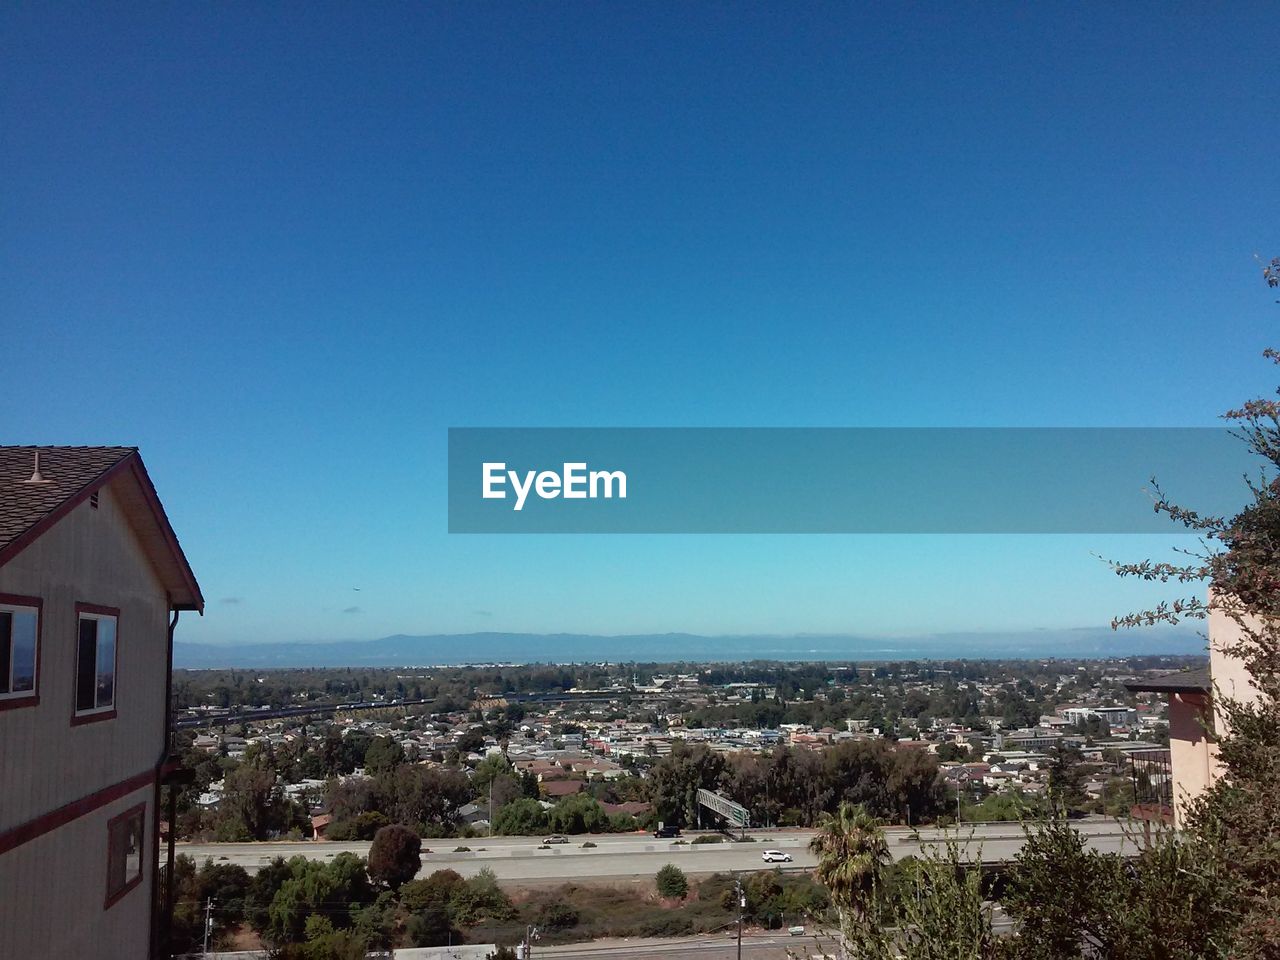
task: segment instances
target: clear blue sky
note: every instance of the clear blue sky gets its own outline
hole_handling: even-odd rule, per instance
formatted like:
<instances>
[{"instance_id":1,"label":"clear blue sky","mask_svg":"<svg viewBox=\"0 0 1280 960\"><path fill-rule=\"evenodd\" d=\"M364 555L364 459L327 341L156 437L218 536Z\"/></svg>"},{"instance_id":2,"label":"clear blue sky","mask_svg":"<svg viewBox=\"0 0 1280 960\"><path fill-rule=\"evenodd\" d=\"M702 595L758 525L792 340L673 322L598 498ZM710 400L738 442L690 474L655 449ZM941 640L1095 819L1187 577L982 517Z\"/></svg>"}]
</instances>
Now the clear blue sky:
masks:
<instances>
[{"instance_id":1,"label":"clear blue sky","mask_svg":"<svg viewBox=\"0 0 1280 960\"><path fill-rule=\"evenodd\" d=\"M1098 624L1154 595L1114 580L1092 554L1142 555L1171 541L1136 537L450 537L445 531L445 429L471 425L1209 425L1221 410L1273 387L1275 372L1258 357L1280 319L1252 256L1280 253L1275 189L1278 20L1267 5L502 4L170 5L6 5L0 17L0 328L6 345L0 418L3 442L138 444L211 603L205 619L182 626L184 640L320 639L471 630L907 633Z\"/></svg>"}]
</instances>

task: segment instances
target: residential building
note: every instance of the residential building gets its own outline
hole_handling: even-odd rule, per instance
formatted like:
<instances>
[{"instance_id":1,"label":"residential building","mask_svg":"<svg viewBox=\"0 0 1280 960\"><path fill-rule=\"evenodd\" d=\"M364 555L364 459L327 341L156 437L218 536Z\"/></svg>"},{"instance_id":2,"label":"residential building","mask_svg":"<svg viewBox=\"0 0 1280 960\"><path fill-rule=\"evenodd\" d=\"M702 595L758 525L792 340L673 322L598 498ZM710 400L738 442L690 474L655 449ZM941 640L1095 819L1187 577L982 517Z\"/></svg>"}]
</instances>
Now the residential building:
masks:
<instances>
[{"instance_id":1,"label":"residential building","mask_svg":"<svg viewBox=\"0 0 1280 960\"><path fill-rule=\"evenodd\" d=\"M1170 746L1167 752L1159 751L1133 755L1135 783L1146 790L1139 789L1136 812L1148 818L1168 820L1179 826L1184 822L1189 804L1204 792L1221 774L1214 734L1225 733L1228 725L1214 694L1243 702L1253 702L1260 696L1243 662L1226 652L1243 637L1240 626L1221 609L1213 609L1209 618L1210 666L1125 683L1129 691L1161 694L1167 697Z\"/></svg>"},{"instance_id":2,"label":"residential building","mask_svg":"<svg viewBox=\"0 0 1280 960\"><path fill-rule=\"evenodd\" d=\"M202 611L203 598L136 449L121 447L0 447L0 876L0 957L146 958L156 950L157 913L153 907L159 854L159 785L168 774L169 690L173 631L180 611Z\"/></svg>"}]
</instances>

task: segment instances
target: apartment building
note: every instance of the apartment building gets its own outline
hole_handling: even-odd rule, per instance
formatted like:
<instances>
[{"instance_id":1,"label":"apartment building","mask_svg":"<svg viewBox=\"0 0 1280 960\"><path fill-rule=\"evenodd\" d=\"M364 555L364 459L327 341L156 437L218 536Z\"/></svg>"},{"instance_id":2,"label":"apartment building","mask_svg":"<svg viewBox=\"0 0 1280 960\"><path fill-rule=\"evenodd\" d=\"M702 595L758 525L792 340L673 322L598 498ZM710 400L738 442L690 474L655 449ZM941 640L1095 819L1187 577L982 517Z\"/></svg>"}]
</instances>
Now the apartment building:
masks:
<instances>
[{"instance_id":1,"label":"apartment building","mask_svg":"<svg viewBox=\"0 0 1280 960\"><path fill-rule=\"evenodd\" d=\"M155 948L155 907L160 783L167 773L168 705L173 630L180 611L202 611L203 598L136 449L123 447L0 447L0 890L0 957L147 958Z\"/></svg>"},{"instance_id":2,"label":"apartment building","mask_svg":"<svg viewBox=\"0 0 1280 960\"><path fill-rule=\"evenodd\" d=\"M1214 695L1248 703L1256 701L1260 694L1243 662L1226 652L1243 638L1240 626L1229 615L1215 608L1209 616L1210 666L1124 684L1132 692L1158 693L1167 697L1170 746L1167 751L1151 751L1146 757L1134 756L1135 774L1143 773L1140 782L1148 786L1149 796L1138 795L1139 807L1135 812L1150 819L1166 819L1179 826L1184 820L1189 805L1222 775L1214 737L1226 732L1227 722Z\"/></svg>"}]
</instances>

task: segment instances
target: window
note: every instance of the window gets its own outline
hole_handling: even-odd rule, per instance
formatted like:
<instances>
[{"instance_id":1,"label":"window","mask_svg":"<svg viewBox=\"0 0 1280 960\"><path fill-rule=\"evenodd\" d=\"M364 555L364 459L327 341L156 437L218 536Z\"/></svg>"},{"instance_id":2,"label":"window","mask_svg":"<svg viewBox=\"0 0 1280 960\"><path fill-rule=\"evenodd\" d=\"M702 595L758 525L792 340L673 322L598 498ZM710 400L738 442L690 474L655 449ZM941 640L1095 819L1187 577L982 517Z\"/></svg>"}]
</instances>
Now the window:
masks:
<instances>
[{"instance_id":1,"label":"window","mask_svg":"<svg viewBox=\"0 0 1280 960\"><path fill-rule=\"evenodd\" d=\"M141 881L142 875L145 802L132 808L108 821L108 867L106 907L110 907Z\"/></svg>"},{"instance_id":2,"label":"window","mask_svg":"<svg viewBox=\"0 0 1280 960\"><path fill-rule=\"evenodd\" d=\"M78 634L75 702L75 720L82 722L99 719L109 719L115 715L114 707L118 610L78 603Z\"/></svg>"},{"instance_id":3,"label":"window","mask_svg":"<svg viewBox=\"0 0 1280 960\"><path fill-rule=\"evenodd\" d=\"M0 709L37 703L37 675L39 655L40 599L23 597L0 594Z\"/></svg>"}]
</instances>

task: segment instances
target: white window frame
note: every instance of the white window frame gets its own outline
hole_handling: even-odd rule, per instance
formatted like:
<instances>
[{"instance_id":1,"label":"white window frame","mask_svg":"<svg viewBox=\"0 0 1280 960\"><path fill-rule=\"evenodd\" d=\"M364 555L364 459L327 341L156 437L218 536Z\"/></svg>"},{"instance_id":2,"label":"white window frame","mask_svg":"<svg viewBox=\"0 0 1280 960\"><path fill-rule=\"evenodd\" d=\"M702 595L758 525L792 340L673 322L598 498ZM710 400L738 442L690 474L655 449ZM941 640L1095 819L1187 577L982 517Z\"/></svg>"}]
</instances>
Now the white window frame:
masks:
<instances>
[{"instance_id":1,"label":"white window frame","mask_svg":"<svg viewBox=\"0 0 1280 960\"><path fill-rule=\"evenodd\" d=\"M73 694L73 722L96 718L107 719L114 717L118 700L119 620L119 609L77 603L75 680ZM97 687L100 680L98 669L98 650L96 632L94 653L95 701L94 707L81 709L79 703L80 651L80 636L81 624L86 620L111 622L113 627L112 672L112 686L110 703L98 704L96 698Z\"/></svg>"},{"instance_id":2,"label":"white window frame","mask_svg":"<svg viewBox=\"0 0 1280 960\"><path fill-rule=\"evenodd\" d=\"M38 598L19 597L8 595L0 595L0 613L35 615L35 621L32 670L32 688L28 690L12 690L14 675L14 658L16 654L16 646L10 637L8 680L9 690L0 690L0 707L24 705L38 700L40 673L42 606Z\"/></svg>"}]
</instances>

